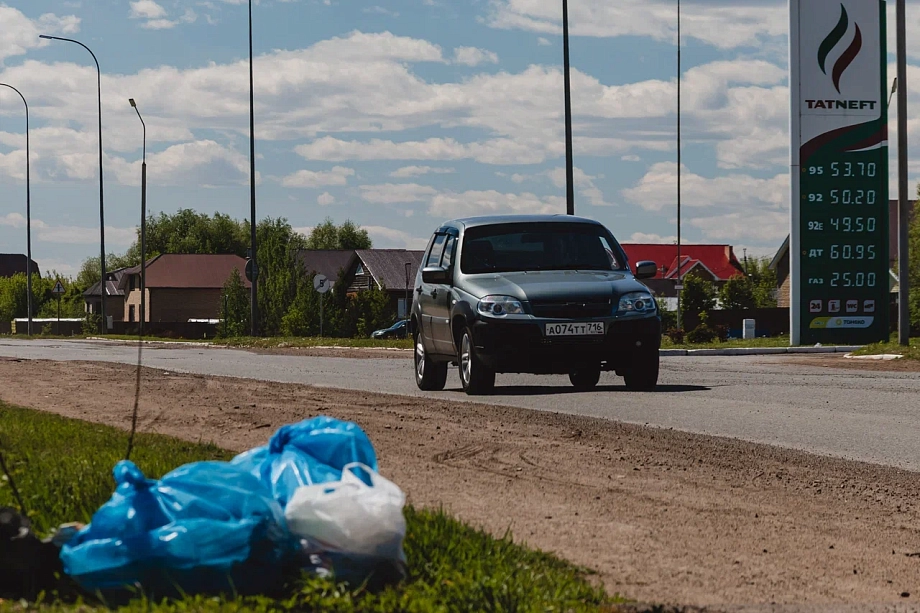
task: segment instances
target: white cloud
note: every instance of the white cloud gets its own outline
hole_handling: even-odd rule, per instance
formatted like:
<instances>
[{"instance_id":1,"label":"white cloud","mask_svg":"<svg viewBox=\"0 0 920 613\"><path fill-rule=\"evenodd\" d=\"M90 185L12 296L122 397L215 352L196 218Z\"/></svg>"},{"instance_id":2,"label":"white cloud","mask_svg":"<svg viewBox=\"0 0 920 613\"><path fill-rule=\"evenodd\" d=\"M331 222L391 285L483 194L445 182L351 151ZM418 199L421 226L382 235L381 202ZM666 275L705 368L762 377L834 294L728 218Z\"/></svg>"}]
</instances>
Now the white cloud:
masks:
<instances>
[{"instance_id":1,"label":"white cloud","mask_svg":"<svg viewBox=\"0 0 920 613\"><path fill-rule=\"evenodd\" d=\"M423 202L438 193L435 188L412 183L408 184L388 184L364 185L360 187L362 197L365 201L373 203L384 204Z\"/></svg>"},{"instance_id":2,"label":"white cloud","mask_svg":"<svg viewBox=\"0 0 920 613\"><path fill-rule=\"evenodd\" d=\"M477 66L484 63L490 63L494 64L498 63L499 59L497 54L491 51L481 49L474 47L459 47L454 50L454 62L460 64L468 66Z\"/></svg>"},{"instance_id":3,"label":"white cloud","mask_svg":"<svg viewBox=\"0 0 920 613\"><path fill-rule=\"evenodd\" d=\"M129 17L137 19L158 19L166 17L167 13L165 9L153 0L138 0L130 3L131 12Z\"/></svg>"},{"instance_id":4,"label":"white cloud","mask_svg":"<svg viewBox=\"0 0 920 613\"><path fill-rule=\"evenodd\" d=\"M328 192L324 192L324 193L317 197L317 203L321 206L329 206L335 202L335 197Z\"/></svg>"},{"instance_id":5,"label":"white cloud","mask_svg":"<svg viewBox=\"0 0 920 613\"><path fill-rule=\"evenodd\" d=\"M566 207L565 198L556 196L538 196L532 193L502 193L495 190L478 191L472 190L459 193L446 192L437 194L431 201L428 214L439 217L456 217L489 214L540 214L563 213Z\"/></svg>"},{"instance_id":6,"label":"white cloud","mask_svg":"<svg viewBox=\"0 0 920 613\"><path fill-rule=\"evenodd\" d=\"M427 246L428 237L424 237L414 236L405 231L382 226L365 225L361 228L367 231L372 241L375 248L390 248L423 249Z\"/></svg>"},{"instance_id":7,"label":"white cloud","mask_svg":"<svg viewBox=\"0 0 920 613\"><path fill-rule=\"evenodd\" d=\"M181 17L174 19L169 19L168 14L165 8L153 0L138 0L130 3L131 10L129 16L131 19L141 19L146 21L142 24L142 28L155 30L166 29L170 29L182 23L194 23L197 19L197 15L192 9L187 8Z\"/></svg>"},{"instance_id":8,"label":"white cloud","mask_svg":"<svg viewBox=\"0 0 920 613\"><path fill-rule=\"evenodd\" d=\"M75 226L51 225L40 219L33 218L31 222L33 231L33 240L52 243L65 244L77 244L98 245L100 236L98 228ZM110 226L106 226L105 230L106 244L124 247L130 246L136 238L136 228L122 228ZM15 228L26 228L26 218L17 212L0 217L0 226L7 226Z\"/></svg>"},{"instance_id":9,"label":"white cloud","mask_svg":"<svg viewBox=\"0 0 920 613\"><path fill-rule=\"evenodd\" d=\"M348 178L355 175L354 169L340 166L334 166L331 170L325 171L319 171L301 170L282 179L282 184L286 187L312 188L324 186L342 186L347 184Z\"/></svg>"},{"instance_id":10,"label":"white cloud","mask_svg":"<svg viewBox=\"0 0 920 613\"><path fill-rule=\"evenodd\" d=\"M594 206L607 206L610 204L605 201L602 191L596 185L594 181L597 177L593 177L586 174L582 169L575 167L573 171L574 184L579 193L588 199L589 203ZM558 167L547 172L546 174L557 188L566 188L567 182L565 167Z\"/></svg>"},{"instance_id":11,"label":"white cloud","mask_svg":"<svg viewBox=\"0 0 920 613\"><path fill-rule=\"evenodd\" d=\"M28 18L19 10L4 4L0 4L0 64L7 58L24 54L31 49L48 45L50 41L39 39L39 34L72 34L79 31L80 19L74 15L60 16L50 13L43 14L36 20Z\"/></svg>"},{"instance_id":12,"label":"white cloud","mask_svg":"<svg viewBox=\"0 0 920 613\"><path fill-rule=\"evenodd\" d=\"M543 46L548 46L552 45L551 41L548 39L544 37L540 37L536 40L538 40L538 45Z\"/></svg>"},{"instance_id":13,"label":"white cloud","mask_svg":"<svg viewBox=\"0 0 920 613\"><path fill-rule=\"evenodd\" d=\"M454 168L447 168L427 166L407 166L390 173L390 176L394 178L409 178L429 174L448 174L456 172Z\"/></svg>"},{"instance_id":14,"label":"white cloud","mask_svg":"<svg viewBox=\"0 0 920 613\"><path fill-rule=\"evenodd\" d=\"M678 237L674 236L663 236L652 233L634 232L629 238L629 239L622 242L629 243L662 244L669 244L676 243Z\"/></svg>"},{"instance_id":15,"label":"white cloud","mask_svg":"<svg viewBox=\"0 0 920 613\"><path fill-rule=\"evenodd\" d=\"M364 13L373 14L384 15L392 17L398 17L399 13L378 5L376 5L371 7L367 7L361 10Z\"/></svg>"},{"instance_id":16,"label":"white cloud","mask_svg":"<svg viewBox=\"0 0 920 613\"><path fill-rule=\"evenodd\" d=\"M622 162L623 161L632 162L637 162L641 161L641 159L638 155L630 154L629 155L625 155L621 157Z\"/></svg>"}]
</instances>

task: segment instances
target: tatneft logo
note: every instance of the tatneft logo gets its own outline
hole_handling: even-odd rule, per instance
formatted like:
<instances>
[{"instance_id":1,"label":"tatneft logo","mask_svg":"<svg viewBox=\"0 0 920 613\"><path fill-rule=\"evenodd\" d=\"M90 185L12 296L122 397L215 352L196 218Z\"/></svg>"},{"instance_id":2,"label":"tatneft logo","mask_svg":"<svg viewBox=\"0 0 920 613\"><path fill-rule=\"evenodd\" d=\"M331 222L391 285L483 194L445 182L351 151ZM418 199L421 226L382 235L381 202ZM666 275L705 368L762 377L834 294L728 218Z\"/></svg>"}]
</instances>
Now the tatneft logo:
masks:
<instances>
[{"instance_id":1,"label":"tatneft logo","mask_svg":"<svg viewBox=\"0 0 920 613\"><path fill-rule=\"evenodd\" d=\"M817 59L821 72L828 76L827 60L832 51L841 43L849 28L849 17L845 7L841 3L841 14L837 24L822 42L818 50ZM841 94L840 81L844 73L856 59L862 48L862 35L859 25L853 22L855 33L848 47L843 51L834 64L829 75L837 92ZM875 100L823 99L805 100L809 109L846 110L874 110L877 103Z\"/></svg>"}]
</instances>

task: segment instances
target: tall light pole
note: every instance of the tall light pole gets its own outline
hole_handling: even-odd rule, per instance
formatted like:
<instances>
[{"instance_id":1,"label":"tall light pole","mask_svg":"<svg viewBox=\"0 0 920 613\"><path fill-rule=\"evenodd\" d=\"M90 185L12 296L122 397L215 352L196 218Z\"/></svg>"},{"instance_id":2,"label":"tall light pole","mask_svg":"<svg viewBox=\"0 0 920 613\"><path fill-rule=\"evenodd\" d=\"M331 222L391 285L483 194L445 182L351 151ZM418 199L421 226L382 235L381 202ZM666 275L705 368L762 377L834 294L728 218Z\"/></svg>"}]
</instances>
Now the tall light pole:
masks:
<instances>
[{"instance_id":1,"label":"tall light pole","mask_svg":"<svg viewBox=\"0 0 920 613\"><path fill-rule=\"evenodd\" d=\"M251 336L257 336L258 324L257 281L259 272L257 264L256 211L255 164L254 112L253 61L252 10L252 0L249 0L249 68L250 90L250 165L251 177L250 181L251 203L250 229L251 233L251 288Z\"/></svg>"},{"instance_id":2,"label":"tall light pole","mask_svg":"<svg viewBox=\"0 0 920 613\"><path fill-rule=\"evenodd\" d=\"M98 145L99 183L100 225L100 264L101 270L100 297L102 324L102 335L107 331L106 309L105 305L107 292L106 279L104 228L104 197L103 164L102 119L101 86L101 71L97 58L90 48L81 42L71 39L45 35L40 35L41 39L56 40L74 43L86 49L93 58L97 68L98 127Z\"/></svg>"},{"instance_id":3,"label":"tall light pole","mask_svg":"<svg viewBox=\"0 0 920 613\"><path fill-rule=\"evenodd\" d=\"M146 173L146 126L134 99L130 98L129 103L135 110L142 124L143 134L142 170L141 217L141 235L140 239L141 259L141 271L140 288L141 296L139 326L139 330L140 336L143 336L146 316Z\"/></svg>"},{"instance_id":4,"label":"tall light pole","mask_svg":"<svg viewBox=\"0 0 920 613\"><path fill-rule=\"evenodd\" d=\"M910 329L909 295L909 254L908 175L907 94L906 46L906 17L905 0L897 0L896 8L897 26L897 71L898 123L898 178L899 196L898 219L898 267L899 291L898 332L899 344L903 346L909 345Z\"/></svg>"},{"instance_id":5,"label":"tall light pole","mask_svg":"<svg viewBox=\"0 0 920 613\"><path fill-rule=\"evenodd\" d=\"M26 192L27 197L26 204L27 238L27 260L26 264L27 284L27 299L28 319L27 332L30 337L33 333L33 322L32 269L31 240L31 214L30 191L30 147L29 124L29 110L27 102L23 94L17 88L5 83L0 83L0 85L13 90L20 96L25 106L26 128Z\"/></svg>"},{"instance_id":6,"label":"tall light pole","mask_svg":"<svg viewBox=\"0 0 920 613\"><path fill-rule=\"evenodd\" d=\"M681 173L682 169L681 152L681 56L680 0L677 0L677 289L677 328L681 329L681 295L683 290L682 286L681 263Z\"/></svg>"},{"instance_id":7,"label":"tall light pole","mask_svg":"<svg viewBox=\"0 0 920 613\"><path fill-rule=\"evenodd\" d=\"M569 39L568 26L568 15L567 0L562 0L563 16L564 75L565 121L566 165L566 189L567 215L574 215L574 178L572 132L571 88L570 81Z\"/></svg>"}]
</instances>

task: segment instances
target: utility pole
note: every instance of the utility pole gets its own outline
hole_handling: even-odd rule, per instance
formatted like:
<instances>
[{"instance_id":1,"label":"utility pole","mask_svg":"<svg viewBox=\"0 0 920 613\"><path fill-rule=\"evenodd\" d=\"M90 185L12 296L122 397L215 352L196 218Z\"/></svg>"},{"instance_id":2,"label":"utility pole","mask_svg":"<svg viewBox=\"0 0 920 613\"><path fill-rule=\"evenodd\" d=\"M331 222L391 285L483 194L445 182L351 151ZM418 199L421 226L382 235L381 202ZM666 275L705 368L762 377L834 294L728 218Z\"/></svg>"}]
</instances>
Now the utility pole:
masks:
<instances>
[{"instance_id":1,"label":"utility pole","mask_svg":"<svg viewBox=\"0 0 920 613\"><path fill-rule=\"evenodd\" d=\"M682 262L681 257L681 141L681 43L680 16L680 0L677 0L677 285L677 328L681 329L682 312L681 295L683 290L682 283L681 266Z\"/></svg>"},{"instance_id":2,"label":"utility pole","mask_svg":"<svg viewBox=\"0 0 920 613\"><path fill-rule=\"evenodd\" d=\"M897 66L898 128L898 183L899 195L898 218L898 276L899 284L898 333L899 345L909 346L910 328L909 297L909 258L908 165L907 100L906 33L906 15L905 0L897 0L896 10L897 22Z\"/></svg>"},{"instance_id":3,"label":"utility pole","mask_svg":"<svg viewBox=\"0 0 920 613\"><path fill-rule=\"evenodd\" d=\"M251 260L252 264L251 293L251 336L256 337L259 329L258 322L257 282L259 272L257 261L257 245L256 230L257 226L256 213L255 160L254 115L253 58L252 15L252 0L249 0L249 68L250 90L250 163L251 177L250 181L251 205L250 231L251 235Z\"/></svg>"},{"instance_id":4,"label":"utility pole","mask_svg":"<svg viewBox=\"0 0 920 613\"><path fill-rule=\"evenodd\" d=\"M566 191L567 214L574 215L574 177L572 131L571 87L570 80L569 37L567 0L563 0L563 35L564 57L564 85L565 107L565 131L566 153Z\"/></svg>"}]
</instances>

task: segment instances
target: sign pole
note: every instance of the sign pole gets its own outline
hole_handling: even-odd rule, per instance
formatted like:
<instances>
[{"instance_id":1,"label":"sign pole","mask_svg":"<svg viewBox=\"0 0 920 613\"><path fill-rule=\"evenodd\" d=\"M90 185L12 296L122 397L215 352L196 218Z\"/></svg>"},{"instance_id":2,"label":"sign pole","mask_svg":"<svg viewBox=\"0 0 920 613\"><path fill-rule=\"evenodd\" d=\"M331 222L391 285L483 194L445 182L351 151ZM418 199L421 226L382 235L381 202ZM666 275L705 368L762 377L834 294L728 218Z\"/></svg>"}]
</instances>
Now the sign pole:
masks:
<instances>
[{"instance_id":1,"label":"sign pole","mask_svg":"<svg viewBox=\"0 0 920 613\"><path fill-rule=\"evenodd\" d=\"M61 297L59 294L57 297L57 335L60 336L60 329L61 307Z\"/></svg>"},{"instance_id":2,"label":"sign pole","mask_svg":"<svg viewBox=\"0 0 920 613\"><path fill-rule=\"evenodd\" d=\"M899 301L898 316L898 343L903 346L909 346L910 328L909 295L909 260L908 247L909 243L908 186L907 82L906 49L906 19L905 0L897 0L896 12L897 18L897 83L898 115L897 119L898 131L898 188L899 192L898 219L898 278L899 288L898 297Z\"/></svg>"},{"instance_id":3,"label":"sign pole","mask_svg":"<svg viewBox=\"0 0 920 613\"><path fill-rule=\"evenodd\" d=\"M323 316L324 306L324 295L322 292L320 295L320 337L323 338L323 320L324 314Z\"/></svg>"}]
</instances>

